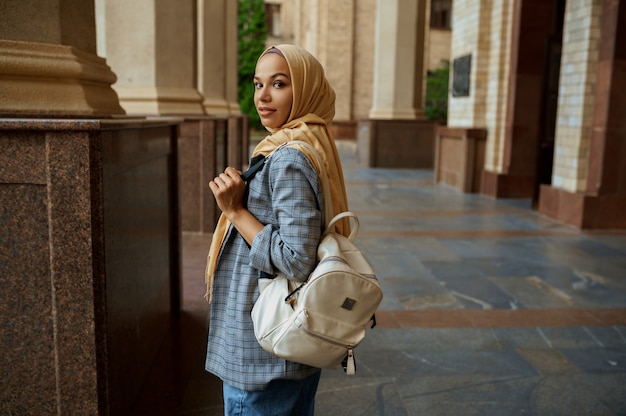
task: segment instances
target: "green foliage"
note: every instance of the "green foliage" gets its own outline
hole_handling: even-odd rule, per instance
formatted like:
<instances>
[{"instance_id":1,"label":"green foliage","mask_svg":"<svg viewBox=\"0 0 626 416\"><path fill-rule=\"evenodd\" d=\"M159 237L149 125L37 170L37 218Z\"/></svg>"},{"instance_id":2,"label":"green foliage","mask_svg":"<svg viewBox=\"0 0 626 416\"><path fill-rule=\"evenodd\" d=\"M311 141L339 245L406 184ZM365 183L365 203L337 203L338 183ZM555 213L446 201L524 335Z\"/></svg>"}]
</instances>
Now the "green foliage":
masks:
<instances>
[{"instance_id":1,"label":"green foliage","mask_svg":"<svg viewBox=\"0 0 626 416\"><path fill-rule=\"evenodd\" d=\"M425 110L427 118L438 122L442 124L447 124L447 116L449 88L449 62L443 61L440 68L428 72L426 83Z\"/></svg>"},{"instance_id":2,"label":"green foliage","mask_svg":"<svg viewBox=\"0 0 626 416\"><path fill-rule=\"evenodd\" d=\"M250 120L250 127L257 129L264 129L261 123L253 103L253 81L256 62L259 56L265 50L265 41L267 37L267 30L266 15L263 0L238 0L238 99L242 113L248 115Z\"/></svg>"}]
</instances>

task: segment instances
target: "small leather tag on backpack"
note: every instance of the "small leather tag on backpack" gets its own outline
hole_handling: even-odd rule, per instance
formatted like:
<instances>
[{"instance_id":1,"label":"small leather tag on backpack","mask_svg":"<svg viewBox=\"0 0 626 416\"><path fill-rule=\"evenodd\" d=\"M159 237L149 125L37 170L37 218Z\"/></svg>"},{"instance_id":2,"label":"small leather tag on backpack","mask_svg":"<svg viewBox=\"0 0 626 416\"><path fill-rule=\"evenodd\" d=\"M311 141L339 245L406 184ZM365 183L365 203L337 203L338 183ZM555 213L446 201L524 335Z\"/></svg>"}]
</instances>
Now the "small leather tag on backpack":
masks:
<instances>
[{"instance_id":1,"label":"small leather tag on backpack","mask_svg":"<svg viewBox=\"0 0 626 416\"><path fill-rule=\"evenodd\" d=\"M341 307L349 311L353 308L356 302L356 300L352 299L347 297L344 301Z\"/></svg>"}]
</instances>

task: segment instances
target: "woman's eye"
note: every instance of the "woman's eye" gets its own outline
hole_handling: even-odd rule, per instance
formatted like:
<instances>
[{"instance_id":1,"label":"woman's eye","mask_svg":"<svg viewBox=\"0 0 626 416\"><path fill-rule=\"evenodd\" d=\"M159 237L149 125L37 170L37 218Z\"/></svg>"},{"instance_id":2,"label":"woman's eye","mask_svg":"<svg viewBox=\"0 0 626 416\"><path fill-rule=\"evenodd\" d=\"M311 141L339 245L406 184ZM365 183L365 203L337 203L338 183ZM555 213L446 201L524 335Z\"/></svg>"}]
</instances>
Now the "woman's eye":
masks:
<instances>
[{"instance_id":1,"label":"woman's eye","mask_svg":"<svg viewBox=\"0 0 626 416\"><path fill-rule=\"evenodd\" d=\"M254 88L257 89L259 89L263 87L263 84L256 82L254 84Z\"/></svg>"},{"instance_id":2,"label":"woman's eye","mask_svg":"<svg viewBox=\"0 0 626 416\"><path fill-rule=\"evenodd\" d=\"M285 84L281 81L275 81L273 85L275 86L273 87L280 88L284 87Z\"/></svg>"}]
</instances>

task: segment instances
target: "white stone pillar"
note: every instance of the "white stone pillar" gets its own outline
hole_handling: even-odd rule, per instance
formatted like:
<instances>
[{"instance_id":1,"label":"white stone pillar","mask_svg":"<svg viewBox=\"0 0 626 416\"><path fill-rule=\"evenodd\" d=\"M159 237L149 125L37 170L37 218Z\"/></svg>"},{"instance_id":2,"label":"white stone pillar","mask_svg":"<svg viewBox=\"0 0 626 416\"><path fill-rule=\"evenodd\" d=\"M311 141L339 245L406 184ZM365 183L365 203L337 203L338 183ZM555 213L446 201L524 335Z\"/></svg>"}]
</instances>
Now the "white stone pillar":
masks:
<instances>
[{"instance_id":1,"label":"white stone pillar","mask_svg":"<svg viewBox=\"0 0 626 416\"><path fill-rule=\"evenodd\" d=\"M237 99L237 2L225 0L197 0L198 50L198 89L204 98L203 107L208 114L225 115L241 113Z\"/></svg>"},{"instance_id":2,"label":"white stone pillar","mask_svg":"<svg viewBox=\"0 0 626 416\"><path fill-rule=\"evenodd\" d=\"M118 103L118 98L111 86L117 79L103 58L96 57L96 46L94 4L78 0L51 0L44 2L33 0L2 0L0 4L0 112L18 114L73 115L104 115L125 113Z\"/></svg>"},{"instance_id":3,"label":"white stone pillar","mask_svg":"<svg viewBox=\"0 0 626 416\"><path fill-rule=\"evenodd\" d=\"M226 1L226 17L226 41L224 45L226 72L225 76L226 90L226 99L229 104L230 114L238 115L241 114L238 99L238 56L237 52L238 48L238 9L236 1Z\"/></svg>"},{"instance_id":4,"label":"white stone pillar","mask_svg":"<svg viewBox=\"0 0 626 416\"><path fill-rule=\"evenodd\" d=\"M195 0L139 0L130 2L125 0L95 0L99 3L98 9L105 12L104 23L98 25L98 35L106 39L104 44L100 43L101 53L106 53L107 59L118 76L118 81L114 86L119 96L121 104L128 114L147 115L188 115L205 114L202 96L197 89L196 22Z\"/></svg>"},{"instance_id":5,"label":"white stone pillar","mask_svg":"<svg viewBox=\"0 0 626 416\"><path fill-rule=\"evenodd\" d=\"M424 56L425 0L378 0L376 10L376 20L373 106L368 116L372 119L409 119L424 118L423 106Z\"/></svg>"}]
</instances>

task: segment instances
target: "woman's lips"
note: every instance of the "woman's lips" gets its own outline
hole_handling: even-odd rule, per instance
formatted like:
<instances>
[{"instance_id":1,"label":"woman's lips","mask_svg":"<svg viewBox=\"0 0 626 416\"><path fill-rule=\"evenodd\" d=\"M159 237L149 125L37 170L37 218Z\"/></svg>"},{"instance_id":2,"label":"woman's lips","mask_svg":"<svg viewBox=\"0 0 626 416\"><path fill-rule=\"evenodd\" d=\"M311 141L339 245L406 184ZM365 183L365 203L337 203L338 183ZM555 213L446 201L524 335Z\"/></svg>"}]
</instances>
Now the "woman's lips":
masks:
<instances>
[{"instance_id":1,"label":"woman's lips","mask_svg":"<svg viewBox=\"0 0 626 416\"><path fill-rule=\"evenodd\" d=\"M266 117L271 115L275 110L265 107L259 107L257 111L260 116L262 116Z\"/></svg>"}]
</instances>

